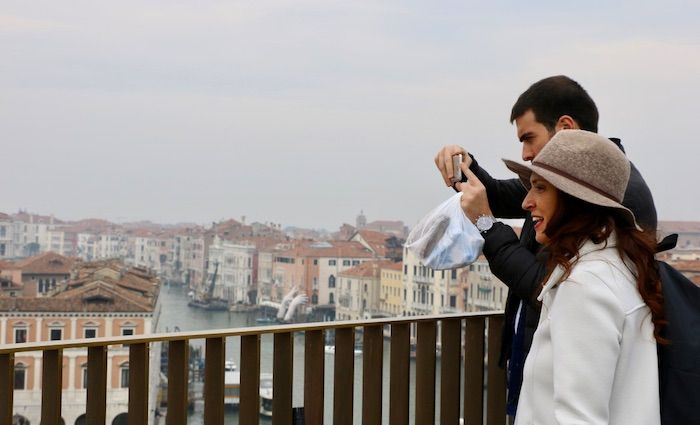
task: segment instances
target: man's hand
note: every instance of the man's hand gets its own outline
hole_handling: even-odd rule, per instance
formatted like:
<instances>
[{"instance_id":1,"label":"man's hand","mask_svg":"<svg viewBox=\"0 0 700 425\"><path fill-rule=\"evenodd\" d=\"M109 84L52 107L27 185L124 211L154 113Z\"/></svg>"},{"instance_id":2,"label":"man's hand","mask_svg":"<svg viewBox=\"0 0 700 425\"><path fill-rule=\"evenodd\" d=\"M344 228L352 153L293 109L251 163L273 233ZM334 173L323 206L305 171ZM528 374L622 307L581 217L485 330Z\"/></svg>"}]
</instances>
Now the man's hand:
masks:
<instances>
[{"instance_id":1,"label":"man's hand","mask_svg":"<svg viewBox=\"0 0 700 425\"><path fill-rule=\"evenodd\" d=\"M445 183L449 187L454 186L451 180L454 176L453 159L452 159L454 155L462 154L462 165L466 164L467 169L470 166L472 161L466 150L460 146L456 145L446 145L438 152L434 160L437 167L440 172ZM464 166L462 166L463 170Z\"/></svg>"},{"instance_id":2,"label":"man's hand","mask_svg":"<svg viewBox=\"0 0 700 425\"><path fill-rule=\"evenodd\" d=\"M480 215L493 215L490 208L485 187L469 168L463 164L462 170L467 177L467 181L463 183L457 183L456 188L462 193L461 202L461 206L468 219L474 224Z\"/></svg>"}]
</instances>

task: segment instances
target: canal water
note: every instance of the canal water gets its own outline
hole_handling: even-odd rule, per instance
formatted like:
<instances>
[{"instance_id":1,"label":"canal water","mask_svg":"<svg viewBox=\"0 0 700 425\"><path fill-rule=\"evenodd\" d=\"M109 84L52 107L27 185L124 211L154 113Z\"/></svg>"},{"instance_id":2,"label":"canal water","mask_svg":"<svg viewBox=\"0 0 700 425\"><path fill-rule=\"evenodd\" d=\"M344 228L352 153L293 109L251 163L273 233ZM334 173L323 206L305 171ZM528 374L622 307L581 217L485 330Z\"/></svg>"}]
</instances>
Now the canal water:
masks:
<instances>
[{"instance_id":1,"label":"canal water","mask_svg":"<svg viewBox=\"0 0 700 425\"><path fill-rule=\"evenodd\" d=\"M210 330L257 326L255 312L225 312L207 311L189 307L185 288L174 286L163 286L159 295L160 315L157 326L157 332L173 331L177 327L182 331ZM304 348L303 336L295 336L294 341L293 399L293 407L303 406ZM334 356L326 353L325 360L325 424L332 424L333 394L333 378ZM362 355L355 355L354 406L354 424L361 425ZM383 424L388 424L389 400L389 358L390 348L389 341L385 341L383 374L384 378L383 395ZM263 335L261 342L261 372L272 372L273 335ZM232 360L240 366L240 337L229 337L226 341L226 360ZM412 359L411 364L410 416L412 419L415 403L415 363ZM238 413L236 409L227 409L225 424L238 424ZM191 413L188 419L188 424L202 424L201 408ZM438 357L436 373L437 377L436 388L436 410L439 410L439 379L440 361ZM205 340L191 340L189 344L204 349ZM259 424L271 424L271 419L261 416Z\"/></svg>"}]
</instances>

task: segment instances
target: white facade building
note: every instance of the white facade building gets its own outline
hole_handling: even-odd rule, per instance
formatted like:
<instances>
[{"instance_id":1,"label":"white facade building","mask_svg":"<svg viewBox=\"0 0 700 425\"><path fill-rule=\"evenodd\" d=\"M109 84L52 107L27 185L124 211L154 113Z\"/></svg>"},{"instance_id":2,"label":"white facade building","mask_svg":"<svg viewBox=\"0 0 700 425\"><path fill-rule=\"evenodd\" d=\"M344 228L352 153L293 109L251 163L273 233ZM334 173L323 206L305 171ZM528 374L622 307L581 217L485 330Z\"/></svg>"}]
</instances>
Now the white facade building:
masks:
<instances>
[{"instance_id":1,"label":"white facade building","mask_svg":"<svg viewBox=\"0 0 700 425\"><path fill-rule=\"evenodd\" d=\"M254 277L256 250L254 246L236 244L222 240L217 236L209 247L208 270L210 282L218 263L217 281L214 290L214 296L229 300L231 304L239 303L246 304L255 303L255 299L251 300L249 294L255 287Z\"/></svg>"},{"instance_id":2,"label":"white facade building","mask_svg":"<svg viewBox=\"0 0 700 425\"><path fill-rule=\"evenodd\" d=\"M0 259L13 258L15 256L14 228L11 217L3 213L0 213Z\"/></svg>"},{"instance_id":3,"label":"white facade building","mask_svg":"<svg viewBox=\"0 0 700 425\"><path fill-rule=\"evenodd\" d=\"M423 265L410 250L404 248L403 263L403 269L404 287L406 291L406 302L404 315L427 315L457 312L459 308L457 300L459 292L459 281L458 276L463 269L447 270L434 270Z\"/></svg>"}]
</instances>

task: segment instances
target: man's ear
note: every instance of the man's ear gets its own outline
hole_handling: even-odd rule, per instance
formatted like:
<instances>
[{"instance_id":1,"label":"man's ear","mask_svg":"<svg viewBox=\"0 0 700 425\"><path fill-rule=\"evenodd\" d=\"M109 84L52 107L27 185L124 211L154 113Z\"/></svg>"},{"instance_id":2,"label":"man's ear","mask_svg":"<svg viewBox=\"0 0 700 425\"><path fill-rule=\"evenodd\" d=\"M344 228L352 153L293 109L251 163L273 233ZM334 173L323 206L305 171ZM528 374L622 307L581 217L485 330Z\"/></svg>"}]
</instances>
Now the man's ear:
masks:
<instances>
[{"instance_id":1,"label":"man's ear","mask_svg":"<svg viewBox=\"0 0 700 425\"><path fill-rule=\"evenodd\" d=\"M579 129L579 127L577 123L571 116L567 115L562 115L558 120L554 130L558 131L564 129Z\"/></svg>"}]
</instances>

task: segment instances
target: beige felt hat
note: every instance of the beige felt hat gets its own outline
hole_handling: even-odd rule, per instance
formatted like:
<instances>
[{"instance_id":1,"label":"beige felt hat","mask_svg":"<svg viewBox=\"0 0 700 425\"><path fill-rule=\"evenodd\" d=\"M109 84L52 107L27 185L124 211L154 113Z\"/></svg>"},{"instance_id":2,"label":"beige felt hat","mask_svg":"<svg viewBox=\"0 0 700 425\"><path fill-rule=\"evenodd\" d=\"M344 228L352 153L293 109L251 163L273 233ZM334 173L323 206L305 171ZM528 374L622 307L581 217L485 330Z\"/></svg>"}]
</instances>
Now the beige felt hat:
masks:
<instances>
[{"instance_id":1,"label":"beige felt hat","mask_svg":"<svg viewBox=\"0 0 700 425\"><path fill-rule=\"evenodd\" d=\"M518 175L525 188L530 189L530 177L533 172L541 176L558 189L572 196L593 204L621 210L639 231L633 212L621 204L627 187L631 169L629 161L622 151L612 142L603 136L585 130L561 130L547 143L533 160L531 166L504 159L506 166Z\"/></svg>"}]
</instances>

